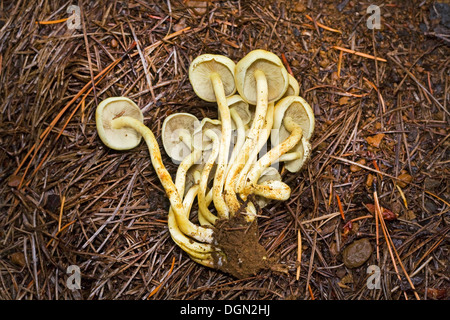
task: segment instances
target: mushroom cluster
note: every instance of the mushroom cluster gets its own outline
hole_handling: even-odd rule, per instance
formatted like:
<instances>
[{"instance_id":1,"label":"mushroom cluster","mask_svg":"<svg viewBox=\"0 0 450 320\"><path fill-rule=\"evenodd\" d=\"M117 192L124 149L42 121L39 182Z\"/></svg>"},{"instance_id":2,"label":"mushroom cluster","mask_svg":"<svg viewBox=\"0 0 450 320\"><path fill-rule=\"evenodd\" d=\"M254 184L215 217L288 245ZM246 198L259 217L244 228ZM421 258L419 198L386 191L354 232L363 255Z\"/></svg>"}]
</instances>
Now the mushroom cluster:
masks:
<instances>
[{"instance_id":1,"label":"mushroom cluster","mask_svg":"<svg viewBox=\"0 0 450 320\"><path fill-rule=\"evenodd\" d=\"M134 102L124 97L112 97L101 102L96 109L96 121L98 134L105 145L116 150L128 150L137 146L143 137L148 147L153 167L169 199L168 226L173 241L195 261L205 266L221 270L240 278L252 275L268 264L266 252L258 243L257 229L255 225L258 210L266 205L271 200L285 201L290 197L291 189L281 178L277 164L282 163L288 172L298 172L309 157L311 147L309 142L314 130L314 115L308 103L299 96L299 85L295 78L288 73L278 56L265 50L253 50L237 63L222 55L203 54L193 60L189 68L189 80L197 96L205 101L217 103L218 109L218 119L205 118L200 121L194 115L186 113L172 114L164 120L161 135L165 152L178 166L174 181L163 164L159 146L152 131L144 125L142 112ZM196 218L192 217L191 210L197 198L198 208Z\"/></svg>"}]
</instances>

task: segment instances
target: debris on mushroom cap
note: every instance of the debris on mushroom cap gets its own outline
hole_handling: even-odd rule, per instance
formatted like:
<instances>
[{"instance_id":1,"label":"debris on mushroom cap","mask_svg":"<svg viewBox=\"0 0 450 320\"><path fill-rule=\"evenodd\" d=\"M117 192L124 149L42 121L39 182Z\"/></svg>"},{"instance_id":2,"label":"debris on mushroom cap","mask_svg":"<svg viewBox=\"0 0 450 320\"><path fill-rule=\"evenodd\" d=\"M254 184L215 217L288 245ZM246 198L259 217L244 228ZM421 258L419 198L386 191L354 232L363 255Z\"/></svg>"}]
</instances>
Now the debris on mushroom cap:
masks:
<instances>
[{"instance_id":1,"label":"debris on mushroom cap","mask_svg":"<svg viewBox=\"0 0 450 320\"><path fill-rule=\"evenodd\" d=\"M189 68L189 79L193 89L197 96L206 101L211 102L216 102L216 96L210 78L211 73L216 73L220 75L224 88L225 96L229 96L235 93L236 89L234 78L234 72L235 66L234 62L225 56L210 54L204 54L199 56L192 61Z\"/></svg>"},{"instance_id":2,"label":"debris on mushroom cap","mask_svg":"<svg viewBox=\"0 0 450 320\"><path fill-rule=\"evenodd\" d=\"M261 49L257 49L250 52L236 64L236 70L235 74L236 80L236 87L241 97L249 103L256 105L257 103L256 81L254 75L255 71L259 70L263 71L268 83L268 102L272 102L277 100L284 95L288 87L289 82L288 73L279 57L273 53Z\"/></svg>"},{"instance_id":3,"label":"debris on mushroom cap","mask_svg":"<svg viewBox=\"0 0 450 320\"><path fill-rule=\"evenodd\" d=\"M172 160L179 162L191 153L192 149L192 138L190 138L193 134L196 128L199 126L200 122L194 115L187 113L176 113L168 116L163 123L161 133L164 150Z\"/></svg>"},{"instance_id":4,"label":"debris on mushroom cap","mask_svg":"<svg viewBox=\"0 0 450 320\"><path fill-rule=\"evenodd\" d=\"M135 130L131 128L112 129L111 125L111 121L118 117L127 116L134 118L143 123L143 115L139 107L131 100L125 97L111 97L102 101L98 106L96 110L96 123L99 136L103 143L110 148L116 150L129 150L134 148L141 142L141 135Z\"/></svg>"}]
</instances>

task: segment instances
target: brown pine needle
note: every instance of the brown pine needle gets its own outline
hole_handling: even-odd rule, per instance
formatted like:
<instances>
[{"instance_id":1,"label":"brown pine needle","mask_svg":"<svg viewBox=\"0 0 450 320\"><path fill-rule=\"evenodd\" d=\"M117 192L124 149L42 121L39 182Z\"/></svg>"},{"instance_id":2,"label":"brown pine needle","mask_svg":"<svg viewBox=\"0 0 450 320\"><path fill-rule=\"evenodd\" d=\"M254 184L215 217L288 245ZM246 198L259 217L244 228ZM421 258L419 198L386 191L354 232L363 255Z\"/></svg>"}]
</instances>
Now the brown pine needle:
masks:
<instances>
[{"instance_id":1,"label":"brown pine needle","mask_svg":"<svg viewBox=\"0 0 450 320\"><path fill-rule=\"evenodd\" d=\"M154 289L152 291L147 298L148 299L157 293L164 282L165 281L161 281L161 283ZM173 257L171 266L169 271L166 277L165 278L167 279L169 277L173 270L175 262L175 257Z\"/></svg>"},{"instance_id":2,"label":"brown pine needle","mask_svg":"<svg viewBox=\"0 0 450 320\"><path fill-rule=\"evenodd\" d=\"M317 26L318 26L325 30L342 34L342 32L340 30L334 29L314 20L313 18L306 14L305 17L309 20L317 24Z\"/></svg>"},{"instance_id":3,"label":"brown pine needle","mask_svg":"<svg viewBox=\"0 0 450 320\"><path fill-rule=\"evenodd\" d=\"M283 52L281 55L282 61L284 65L286 68L286 69L290 75L294 76L294 75L291 69L286 57L285 56Z\"/></svg>"},{"instance_id":4,"label":"brown pine needle","mask_svg":"<svg viewBox=\"0 0 450 320\"><path fill-rule=\"evenodd\" d=\"M311 300L315 300L315 296L314 295L311 287L309 283L308 285L308 289L311 299Z\"/></svg>"},{"instance_id":5,"label":"brown pine needle","mask_svg":"<svg viewBox=\"0 0 450 320\"><path fill-rule=\"evenodd\" d=\"M336 194L336 196L338 204L339 211L341 216L343 220L344 221L345 221L345 217L342 205L340 198L338 194Z\"/></svg>"},{"instance_id":6,"label":"brown pine needle","mask_svg":"<svg viewBox=\"0 0 450 320\"><path fill-rule=\"evenodd\" d=\"M407 273L395 247L391 238L385 222L382 216L381 210L376 192L374 192L375 206L375 214L378 216L386 242L394 267L398 278L401 282L401 278L399 274L399 271L395 262L394 253L407 280L411 288L412 289L417 300L421 300L417 293L415 288L410 278L408 273Z\"/></svg>"},{"instance_id":7,"label":"brown pine needle","mask_svg":"<svg viewBox=\"0 0 450 320\"><path fill-rule=\"evenodd\" d=\"M43 21L37 21L34 23L41 25L45 25L56 24L64 22L65 22L70 18L64 18L62 19L55 20Z\"/></svg>"},{"instance_id":8,"label":"brown pine needle","mask_svg":"<svg viewBox=\"0 0 450 320\"><path fill-rule=\"evenodd\" d=\"M337 75L339 79L340 77L342 64L343 56L343 51L340 51L339 56L338 64L337 69Z\"/></svg>"},{"instance_id":9,"label":"brown pine needle","mask_svg":"<svg viewBox=\"0 0 450 320\"><path fill-rule=\"evenodd\" d=\"M375 204L376 205L375 209L375 215L374 213L375 219L376 237L376 255L378 263L379 263L380 259L380 255L379 248L380 245L379 240L379 220L377 212L377 208L378 206L376 204L378 203L378 199L376 189L374 193Z\"/></svg>"},{"instance_id":10,"label":"brown pine needle","mask_svg":"<svg viewBox=\"0 0 450 320\"><path fill-rule=\"evenodd\" d=\"M61 200L60 211L58 223L58 233L61 229L61 225L62 217L64 209L65 199L65 195L63 195Z\"/></svg>"},{"instance_id":11,"label":"brown pine needle","mask_svg":"<svg viewBox=\"0 0 450 320\"><path fill-rule=\"evenodd\" d=\"M302 246L302 242L301 233L299 229L298 231L298 242L297 247L298 245L297 256L297 265L296 280L298 281L300 278L301 264Z\"/></svg>"},{"instance_id":12,"label":"brown pine needle","mask_svg":"<svg viewBox=\"0 0 450 320\"><path fill-rule=\"evenodd\" d=\"M332 48L345 52L357 55L358 56L359 56L371 59L383 62L387 62L387 60L382 58L376 57L375 56L364 53L349 49L338 46L333 46Z\"/></svg>"}]
</instances>

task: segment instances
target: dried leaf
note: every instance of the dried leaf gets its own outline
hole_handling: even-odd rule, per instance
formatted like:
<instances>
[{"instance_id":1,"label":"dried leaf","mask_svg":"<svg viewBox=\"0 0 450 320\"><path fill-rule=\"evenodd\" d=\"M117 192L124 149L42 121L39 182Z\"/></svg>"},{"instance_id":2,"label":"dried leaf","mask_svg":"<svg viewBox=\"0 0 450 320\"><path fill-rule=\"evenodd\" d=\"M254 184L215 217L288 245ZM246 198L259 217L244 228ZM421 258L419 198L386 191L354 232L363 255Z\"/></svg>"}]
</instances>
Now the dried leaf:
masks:
<instances>
[{"instance_id":1,"label":"dried leaf","mask_svg":"<svg viewBox=\"0 0 450 320\"><path fill-rule=\"evenodd\" d=\"M379 148L381 142L385 135L386 134L380 133L379 134L375 134L377 135L367 137L366 140L370 146L377 148Z\"/></svg>"},{"instance_id":2,"label":"dried leaf","mask_svg":"<svg viewBox=\"0 0 450 320\"><path fill-rule=\"evenodd\" d=\"M413 177L407 173L403 173L398 176L399 181L398 179L397 184L402 188L406 187L406 186L412 181Z\"/></svg>"}]
</instances>

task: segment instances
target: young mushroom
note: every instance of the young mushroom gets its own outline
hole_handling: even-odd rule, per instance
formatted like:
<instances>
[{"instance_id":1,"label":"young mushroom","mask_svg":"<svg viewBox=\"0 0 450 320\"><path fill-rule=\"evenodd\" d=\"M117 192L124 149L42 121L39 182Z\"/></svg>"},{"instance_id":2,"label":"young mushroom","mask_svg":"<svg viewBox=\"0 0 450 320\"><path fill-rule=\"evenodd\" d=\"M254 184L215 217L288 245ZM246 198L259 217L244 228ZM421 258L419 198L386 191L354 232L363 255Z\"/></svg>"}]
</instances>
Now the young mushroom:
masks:
<instances>
[{"instance_id":1,"label":"young mushroom","mask_svg":"<svg viewBox=\"0 0 450 320\"><path fill-rule=\"evenodd\" d=\"M267 167L262 173L259 179L258 180L258 185L263 185L268 182L273 181L282 181L282 178L278 170L273 167ZM268 205L270 199L260 195L256 195L256 202L260 208L263 208ZM279 200L288 200L286 199L276 199ZM290 195L290 191L288 196L287 194L288 199Z\"/></svg>"},{"instance_id":2,"label":"young mushroom","mask_svg":"<svg viewBox=\"0 0 450 320\"><path fill-rule=\"evenodd\" d=\"M152 164L155 171L168 197L180 230L188 236L204 243L212 243L214 229L202 227L194 224L187 219L184 209L182 199L169 173L163 164L158 143L152 131L142 123L143 116L141 110L128 98L121 97L113 99L107 99L101 102L96 109L96 124L99 135L104 144L111 148L118 150L128 150L136 146L136 141L139 136L143 137L148 147ZM130 142L128 138L130 135L135 138Z\"/></svg>"},{"instance_id":3,"label":"young mushroom","mask_svg":"<svg viewBox=\"0 0 450 320\"><path fill-rule=\"evenodd\" d=\"M197 96L204 100L211 102L217 102L222 125L220 146L213 188L213 202L220 217L228 218L228 209L222 195L225 180L225 176L227 169L229 152L231 137L231 120L230 111L227 104L226 97L233 95L236 90L234 78L235 63L230 59L221 55L207 54L203 54L194 59L190 65L189 70L189 80Z\"/></svg>"},{"instance_id":4,"label":"young mushroom","mask_svg":"<svg viewBox=\"0 0 450 320\"><path fill-rule=\"evenodd\" d=\"M249 106L247 102L243 100L241 96L237 95L234 95L227 98L227 103L230 110L230 114L232 119L232 128L236 134L236 141L232 147L232 152L229 161L230 164L234 162L240 151L245 141L246 135L246 130L245 126L251 121L251 114L249 110ZM229 169L232 167L228 165L227 175Z\"/></svg>"},{"instance_id":5,"label":"young mushroom","mask_svg":"<svg viewBox=\"0 0 450 320\"><path fill-rule=\"evenodd\" d=\"M285 117L293 117L303 130L303 136L300 143L299 143L287 153L281 156L277 161L283 161L287 170L291 172L298 172L301 168L309 156L311 148L310 142L309 141L314 131L315 124L315 120L313 111L309 104L301 97L297 96L291 96L284 98L277 103L277 111L274 116L273 131L271 138L272 147L276 146L286 139L290 134L282 122Z\"/></svg>"},{"instance_id":6,"label":"young mushroom","mask_svg":"<svg viewBox=\"0 0 450 320\"><path fill-rule=\"evenodd\" d=\"M295 78L295 77L290 74L288 74L288 82L289 84L287 89L284 95L283 94L283 98L289 96L298 96L300 91L299 83L298 82Z\"/></svg>"},{"instance_id":7,"label":"young mushroom","mask_svg":"<svg viewBox=\"0 0 450 320\"><path fill-rule=\"evenodd\" d=\"M301 97L291 96L282 99L275 105L274 116L274 128L273 133L278 132L277 137L286 137L281 143L277 144L268 152L256 162L247 176L247 182L245 194L251 193L251 186L255 184L265 169L292 150L299 144L301 144L302 138L309 140L314 130L314 115L310 106Z\"/></svg>"},{"instance_id":8,"label":"young mushroom","mask_svg":"<svg viewBox=\"0 0 450 320\"><path fill-rule=\"evenodd\" d=\"M251 150L255 147L264 124L269 103L277 101L286 92L288 85L288 74L281 60L278 56L270 52L258 49L250 52L236 64L235 80L237 89L242 98L250 104L256 105L254 118L246 140L237 158L228 173L225 185L225 198L231 212L236 213L240 206L239 200L236 195L235 185L239 173L247 161Z\"/></svg>"},{"instance_id":9,"label":"young mushroom","mask_svg":"<svg viewBox=\"0 0 450 320\"><path fill-rule=\"evenodd\" d=\"M200 121L194 115L187 113L175 113L166 117L163 123L161 131L161 137L164 149L168 156L172 159L174 163L179 163L189 155L191 154L192 150L193 139L192 138L195 130L200 125Z\"/></svg>"}]
</instances>

